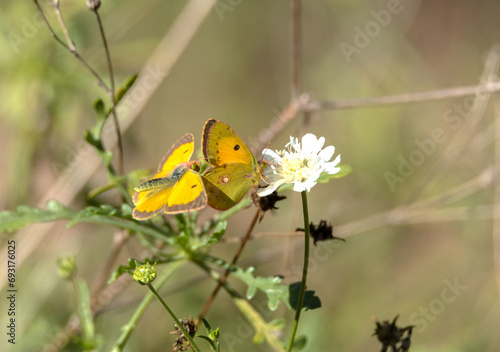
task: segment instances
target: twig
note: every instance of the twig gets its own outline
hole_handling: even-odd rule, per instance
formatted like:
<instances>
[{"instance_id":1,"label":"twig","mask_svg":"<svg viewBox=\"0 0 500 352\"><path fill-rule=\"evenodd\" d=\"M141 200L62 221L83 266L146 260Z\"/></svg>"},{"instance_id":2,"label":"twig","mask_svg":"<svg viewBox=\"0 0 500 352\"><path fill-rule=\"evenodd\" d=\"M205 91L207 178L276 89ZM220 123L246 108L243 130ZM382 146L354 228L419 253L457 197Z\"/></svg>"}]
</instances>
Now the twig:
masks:
<instances>
[{"instance_id":1,"label":"twig","mask_svg":"<svg viewBox=\"0 0 500 352\"><path fill-rule=\"evenodd\" d=\"M61 12L60 9L60 2L58 1L52 1L51 3L53 7L55 12L64 36L66 40L66 42L71 52L77 52L77 51L76 47L69 34L69 32L66 25Z\"/></svg>"},{"instance_id":2,"label":"twig","mask_svg":"<svg viewBox=\"0 0 500 352\"><path fill-rule=\"evenodd\" d=\"M118 153L118 166L119 174L123 176L124 170L124 166L123 145L119 122L118 116L116 110L116 97L115 82L112 63L110 52L103 26L101 18L99 14L98 7L92 8L91 9L94 13L96 17L103 42L103 46L104 46L110 79L111 88L109 92L110 97L112 105L112 113L116 136L117 137Z\"/></svg>"},{"instance_id":3,"label":"twig","mask_svg":"<svg viewBox=\"0 0 500 352\"><path fill-rule=\"evenodd\" d=\"M336 235L340 237L349 237L387 225L420 224L474 220L500 220L500 209L495 209L495 204L489 205L467 206L460 206L448 208L420 208L416 209L408 207L401 208L396 211L393 210L374 215L364 219L347 224L337 226L334 230ZM254 234L251 239L267 239L272 237L279 238L303 238L305 232L290 232L286 233L278 232L260 232ZM234 236L223 241L225 243L236 243L242 239Z\"/></svg>"},{"instance_id":4,"label":"twig","mask_svg":"<svg viewBox=\"0 0 500 352\"><path fill-rule=\"evenodd\" d=\"M431 183L439 175L454 162L455 162L475 132L477 126L483 117L490 95L489 91L479 88L474 97L473 107L468 113L462 126L454 136L450 143L448 144L446 149L431 169L424 175L416 189L411 193L406 202L410 203L417 199L418 195L424 192ZM484 67L480 82L486 86L491 82L492 78L496 76L500 62L500 45L495 45L490 51Z\"/></svg>"},{"instance_id":5,"label":"twig","mask_svg":"<svg viewBox=\"0 0 500 352\"><path fill-rule=\"evenodd\" d=\"M497 94L494 98L495 120L495 137L494 170L494 210L495 214L500 213L500 99ZM495 275L498 295L500 296L500 219L494 218L493 223L493 254Z\"/></svg>"},{"instance_id":6,"label":"twig","mask_svg":"<svg viewBox=\"0 0 500 352\"><path fill-rule=\"evenodd\" d=\"M335 234L340 237L348 237L360 233L391 224L398 224L411 222L411 219L420 217L419 222L424 222L425 216L431 217L425 214L435 213L438 208L458 201L482 189L486 188L493 183L493 167L488 167L481 172L478 176L450 190L436 196L430 197L410 205L398 207L390 210L362 218L346 224L339 225L334 228ZM493 213L491 208L478 206L476 207L466 207L447 209L442 210L443 215L448 212L448 219L452 219L449 214L455 214L457 220L463 220L468 219L475 214L480 218L490 218L497 215L500 216L500 211L497 213ZM271 236L288 237L303 237L303 232L295 233L256 233L251 238L257 238ZM240 239L227 239L226 244Z\"/></svg>"},{"instance_id":7,"label":"twig","mask_svg":"<svg viewBox=\"0 0 500 352\"><path fill-rule=\"evenodd\" d=\"M269 142L273 140L275 136L285 128L297 115L299 113L303 111L309 101L310 97L306 94L301 94L297 99L292 99L284 111L271 122L270 126L260 132L257 137L257 141L253 142L251 146L251 149L257 152L259 152L269 144Z\"/></svg>"},{"instance_id":8,"label":"twig","mask_svg":"<svg viewBox=\"0 0 500 352\"><path fill-rule=\"evenodd\" d=\"M486 85L482 84L441 89L435 90L377 97L361 98L334 100L322 100L312 101L303 108L308 111L331 110L339 110L382 106L403 104L429 101L450 99L474 95L488 92L490 93L500 91L500 82L491 82Z\"/></svg>"},{"instance_id":9,"label":"twig","mask_svg":"<svg viewBox=\"0 0 500 352\"><path fill-rule=\"evenodd\" d=\"M389 224L395 224L400 222L404 219L412 216L418 212L423 213L426 209L440 207L450 204L464 198L478 190L485 188L493 182L493 175L492 170L489 166L475 178L466 182L463 184L437 196L431 197L408 206L403 206L359 220L346 224L340 225L335 228L336 235L343 237L351 236L355 234L369 230Z\"/></svg>"},{"instance_id":10,"label":"twig","mask_svg":"<svg viewBox=\"0 0 500 352\"><path fill-rule=\"evenodd\" d=\"M226 281L231 271L228 268L218 282L216 287L210 296L205 303L198 317L197 322L197 326L203 317L204 318L206 315L222 286ZM260 209L258 209L255 214L244 237L241 240L240 245L231 262L232 267L237 263L240 256L258 220L260 213Z\"/></svg>"},{"instance_id":11,"label":"twig","mask_svg":"<svg viewBox=\"0 0 500 352\"><path fill-rule=\"evenodd\" d=\"M191 0L186 6L175 22L166 34L157 49L143 68L144 78L140 75L132 88L117 106L123 105L131 108L129 113L123 116L122 125L122 132L129 128L144 108L151 97L177 62L180 56L215 4L217 0ZM94 173L101 163L101 159L90 148L80 150L72 162L38 201L37 206L44 207L46 202L50 199L55 199L65 204L70 204ZM23 249L18 258L17 265L21 267L25 259L29 257L33 251L37 249L54 227L55 223L47 223L45 224L33 224L27 229L18 232L19 244ZM131 102L129 97L133 95L136 88L147 93L143 100ZM164 74L158 76L152 81L147 71L152 68ZM6 283L5 277L6 271L0 271L0 288ZM116 139L109 138L108 143L110 149L116 144ZM3 250L0 254L0 259L5 261L7 251ZM47 22L46 23L52 36L57 37ZM60 44L67 47L60 39L56 38ZM45 15L41 11L42 16L46 22ZM34 0L38 7L37 0ZM145 85L148 89L144 90Z\"/></svg>"},{"instance_id":12,"label":"twig","mask_svg":"<svg viewBox=\"0 0 500 352\"><path fill-rule=\"evenodd\" d=\"M109 93L110 89L106 84L93 68L82 58L73 42L69 36L68 31L62 18L59 19L59 15L58 14L59 23L61 24L63 32L67 37L68 41L68 45L62 40L57 36L52 27L48 21L43 10L39 4L38 0L34 0L38 10L44 21L52 37L61 45L67 50L75 56L83 65L98 81L98 85Z\"/></svg>"},{"instance_id":13,"label":"twig","mask_svg":"<svg viewBox=\"0 0 500 352\"><path fill-rule=\"evenodd\" d=\"M296 99L300 96L301 92L301 45L302 47L301 38L301 0L291 0L291 70L292 80L291 95L292 99Z\"/></svg>"}]
</instances>

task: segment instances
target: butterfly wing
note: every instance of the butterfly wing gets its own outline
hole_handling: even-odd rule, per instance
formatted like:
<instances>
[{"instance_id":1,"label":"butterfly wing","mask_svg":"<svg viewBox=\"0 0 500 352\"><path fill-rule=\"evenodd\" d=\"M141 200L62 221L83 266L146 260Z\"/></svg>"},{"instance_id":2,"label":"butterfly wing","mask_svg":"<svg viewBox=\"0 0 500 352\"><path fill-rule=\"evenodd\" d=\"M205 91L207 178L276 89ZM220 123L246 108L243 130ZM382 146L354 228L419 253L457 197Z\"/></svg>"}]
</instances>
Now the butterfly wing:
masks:
<instances>
[{"instance_id":1,"label":"butterfly wing","mask_svg":"<svg viewBox=\"0 0 500 352\"><path fill-rule=\"evenodd\" d=\"M255 172L254 168L250 164L235 163L231 163L209 168L204 173L202 177L208 198L208 204L212 207L219 210L227 210L236 204L244 197L251 187L257 184L259 180L259 174Z\"/></svg>"},{"instance_id":2,"label":"butterfly wing","mask_svg":"<svg viewBox=\"0 0 500 352\"><path fill-rule=\"evenodd\" d=\"M202 148L205 159L209 164L217 166L230 163L238 163L251 165L253 168L257 169L257 162L254 156L245 144L228 125L220 121L213 119L209 119L204 126L202 134Z\"/></svg>"},{"instance_id":3,"label":"butterfly wing","mask_svg":"<svg viewBox=\"0 0 500 352\"><path fill-rule=\"evenodd\" d=\"M189 169L174 186L170 194L166 205L165 206L164 212L168 214L174 214L202 209L207 204L207 197L201 176L193 170Z\"/></svg>"},{"instance_id":4,"label":"butterfly wing","mask_svg":"<svg viewBox=\"0 0 500 352\"><path fill-rule=\"evenodd\" d=\"M200 175L191 169L185 164L189 161L194 150L194 138L192 134L185 134L169 150L160 163L157 173L148 180L156 180L154 183L144 187L144 190L136 191L133 196L135 207L133 211L133 218L140 220L146 220L161 212L172 214L200 209L206 205L206 195Z\"/></svg>"},{"instance_id":5,"label":"butterfly wing","mask_svg":"<svg viewBox=\"0 0 500 352\"><path fill-rule=\"evenodd\" d=\"M149 219L163 211L164 211L166 205L175 184L175 181L169 184L165 184L161 189L155 189L138 192L134 192L133 199L135 206L133 210L133 217L138 220L145 220Z\"/></svg>"},{"instance_id":6,"label":"butterfly wing","mask_svg":"<svg viewBox=\"0 0 500 352\"><path fill-rule=\"evenodd\" d=\"M189 161L194 151L194 137L191 133L187 133L178 140L170 149L161 161L159 165L158 172L153 178L158 178L163 177L166 175L178 165L181 163Z\"/></svg>"}]
</instances>

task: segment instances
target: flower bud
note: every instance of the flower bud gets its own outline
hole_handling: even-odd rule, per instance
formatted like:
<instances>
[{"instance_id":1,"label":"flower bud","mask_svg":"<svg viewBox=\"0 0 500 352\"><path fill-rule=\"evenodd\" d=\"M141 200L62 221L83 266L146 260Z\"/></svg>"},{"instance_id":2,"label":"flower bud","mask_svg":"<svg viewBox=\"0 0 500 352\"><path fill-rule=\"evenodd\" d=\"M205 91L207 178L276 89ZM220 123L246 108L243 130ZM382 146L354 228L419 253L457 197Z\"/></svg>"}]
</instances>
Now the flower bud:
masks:
<instances>
[{"instance_id":1,"label":"flower bud","mask_svg":"<svg viewBox=\"0 0 500 352\"><path fill-rule=\"evenodd\" d=\"M74 274L76 270L76 263L75 256L67 256L69 257L59 258L57 260L58 264L59 274L63 279L71 279Z\"/></svg>"},{"instance_id":2,"label":"flower bud","mask_svg":"<svg viewBox=\"0 0 500 352\"><path fill-rule=\"evenodd\" d=\"M155 280L157 273L156 269L157 265L155 262L153 266L150 265L150 263L146 263L141 265L140 263L136 262L136 268L134 271L133 275L133 279L142 285L146 285L153 282Z\"/></svg>"},{"instance_id":3,"label":"flower bud","mask_svg":"<svg viewBox=\"0 0 500 352\"><path fill-rule=\"evenodd\" d=\"M99 0L87 0L86 3L88 8L93 11L97 11L101 5L101 1Z\"/></svg>"}]
</instances>

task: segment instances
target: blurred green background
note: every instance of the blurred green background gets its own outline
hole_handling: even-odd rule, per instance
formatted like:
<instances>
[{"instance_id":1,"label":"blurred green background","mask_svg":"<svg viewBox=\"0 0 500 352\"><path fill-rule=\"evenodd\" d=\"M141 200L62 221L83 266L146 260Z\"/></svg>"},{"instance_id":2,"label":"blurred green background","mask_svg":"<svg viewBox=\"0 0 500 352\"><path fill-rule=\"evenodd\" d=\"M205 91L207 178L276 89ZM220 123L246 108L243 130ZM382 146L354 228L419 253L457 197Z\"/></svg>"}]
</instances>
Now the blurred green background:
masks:
<instances>
[{"instance_id":1,"label":"blurred green background","mask_svg":"<svg viewBox=\"0 0 500 352\"><path fill-rule=\"evenodd\" d=\"M493 252L493 220L465 217L450 222L438 215L432 219L397 225L387 224L349 237L346 243L334 243L330 254L316 253L308 284L322 300L323 308L303 314L298 333L309 337L307 351L380 351L380 346L373 334L373 316L385 321L399 314L400 326L415 324L410 351L500 351L500 312ZM303 92L310 92L314 99L338 99L388 95L478 84L489 49L500 39L500 3L489 1L402 1L320 0L303 2L302 61ZM226 122L250 145L290 101L290 1L219 0L181 56L124 136L126 173L138 168L155 168L172 143L185 133L192 132L198 142L204 121L212 117ZM0 2L0 98L0 209L12 209L21 204L35 205L84 149L83 134L95 121L92 103L98 98L108 99L90 74L49 36L32 2L6 1ZM326 220L338 226L404 205L439 159L455 135L461 131L446 119L454 105L465 105L466 98L313 113L306 130L325 137L354 171L347 177L314 187L309 196L311 221ZM59 222L18 269L18 345L8 347L3 333L0 345L13 351L38 351L57 334L75 308L70 287L57 276L56 257L77 254L78 274L91 283L107 259L114 233L108 228L82 224L68 229ZM186 1L104 1L100 11L108 37L118 85L141 69L183 9ZM242 256L244 265L255 265L260 276L283 274L289 283L301 264L301 238L272 237L273 233L289 234L302 225L300 197L290 192L274 214L267 214L255 231L268 234L252 241ZM430 180L418 199L439 195L475 177L494 161L493 106L490 102L472 138L455 162ZM95 18L82 1L61 1L61 7L71 34L83 57L106 78L107 67ZM214 285L193 265L183 266L162 291L178 316L196 316ZM225 293L221 293L207 317L213 326L221 327L223 351L270 351L267 345L255 346L244 319ZM156 302L152 303L130 340L125 351L169 351L173 342L170 320ZM105 350L109 349L146 289L132 285L119 295L95 322ZM397 174L401 161L419 149L414 140L426 140L439 127L447 138L392 190L386 179L387 172ZM470 210L493 203L492 184L453 204ZM290 135L300 136L303 117L299 116L271 141L271 148L282 150ZM242 236L254 213L250 208L230 219L226 236ZM87 192L108 182L101 167L69 206L79 208L85 206ZM374 34L350 55L343 53L344 44L354 46L358 34L367 30ZM138 243L131 241L119 258L120 264L140 253ZM37 239L39 227L32 226L17 236L2 235L1 242L21 236ZM220 244L214 254L230 259L236 244ZM398 9L385 24L376 26L376 15L393 7ZM267 320L284 315L291 322L293 314L281 308L275 313L262 312ZM1 300L0 320L5 331L6 301ZM116 204L114 195L105 195L99 200ZM258 295L252 302L261 307L265 298ZM214 213L206 209L201 215L204 220ZM48 16L57 29L55 16ZM66 350L79 350L72 344Z\"/></svg>"}]
</instances>

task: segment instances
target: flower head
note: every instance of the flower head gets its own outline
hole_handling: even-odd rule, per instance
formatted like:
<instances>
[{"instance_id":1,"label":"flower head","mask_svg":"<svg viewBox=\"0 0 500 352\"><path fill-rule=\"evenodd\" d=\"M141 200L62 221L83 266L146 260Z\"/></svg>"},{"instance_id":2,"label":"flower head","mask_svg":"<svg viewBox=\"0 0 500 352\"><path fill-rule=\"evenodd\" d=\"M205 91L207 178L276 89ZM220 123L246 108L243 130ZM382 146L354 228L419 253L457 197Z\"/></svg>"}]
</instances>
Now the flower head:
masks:
<instances>
[{"instance_id":1,"label":"flower head","mask_svg":"<svg viewBox=\"0 0 500 352\"><path fill-rule=\"evenodd\" d=\"M133 279L142 285L146 285L153 282L155 279L157 274L156 269L157 263L155 262L153 266L149 263L141 264L140 263L136 261L136 267L134 272L133 273Z\"/></svg>"},{"instance_id":2,"label":"flower head","mask_svg":"<svg viewBox=\"0 0 500 352\"><path fill-rule=\"evenodd\" d=\"M325 142L325 137L317 138L314 134L308 133L302 137L300 144L298 138L290 137L290 142L286 145L284 150L275 152L269 149L264 149L263 154L263 161L269 165L265 167L263 176L265 180L269 182L269 185L258 192L259 196L265 196L270 194L283 184L293 184L293 190L297 192L309 191L316 183L321 174L324 173L332 175L338 173L341 169L337 166L340 161L340 155L337 156L334 161L330 161L336 149L332 146L328 146L322 149Z\"/></svg>"}]
</instances>

